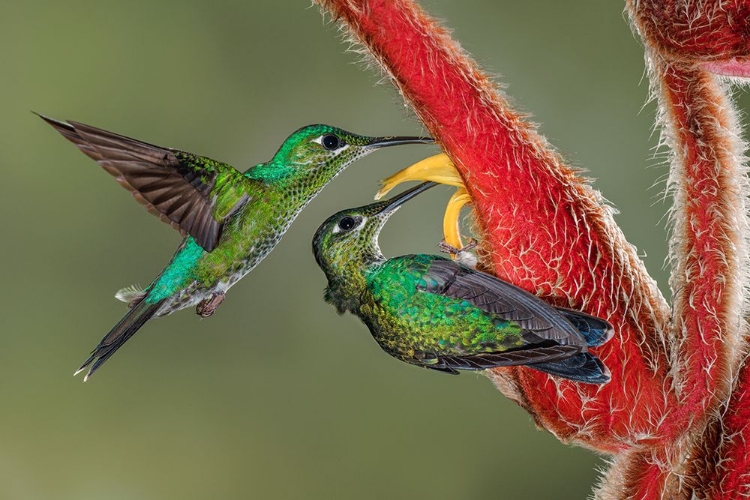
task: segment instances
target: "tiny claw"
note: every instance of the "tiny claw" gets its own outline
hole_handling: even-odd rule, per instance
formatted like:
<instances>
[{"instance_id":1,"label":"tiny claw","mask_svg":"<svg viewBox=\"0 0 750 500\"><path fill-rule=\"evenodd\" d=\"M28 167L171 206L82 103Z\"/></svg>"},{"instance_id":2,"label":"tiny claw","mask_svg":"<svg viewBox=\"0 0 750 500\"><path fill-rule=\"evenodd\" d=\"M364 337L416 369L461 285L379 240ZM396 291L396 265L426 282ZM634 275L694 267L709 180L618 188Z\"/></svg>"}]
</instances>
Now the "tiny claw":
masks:
<instances>
[{"instance_id":1,"label":"tiny claw","mask_svg":"<svg viewBox=\"0 0 750 500\"><path fill-rule=\"evenodd\" d=\"M443 240L437 245L442 252L450 254L451 258L459 263L471 268L475 269L478 262L476 255L469 251L476 248L478 244L477 240L472 238L466 245L458 248L452 245L445 240Z\"/></svg>"},{"instance_id":2,"label":"tiny claw","mask_svg":"<svg viewBox=\"0 0 750 500\"><path fill-rule=\"evenodd\" d=\"M441 252L450 254L454 256L459 254L473 249L477 247L478 243L475 239L471 238L465 246L458 248L450 244L446 240L442 240L438 245Z\"/></svg>"},{"instance_id":3,"label":"tiny claw","mask_svg":"<svg viewBox=\"0 0 750 500\"><path fill-rule=\"evenodd\" d=\"M205 318L209 317L213 314L223 301L225 297L225 293L220 292L211 295L200 302L196 305L196 312L201 318Z\"/></svg>"}]
</instances>

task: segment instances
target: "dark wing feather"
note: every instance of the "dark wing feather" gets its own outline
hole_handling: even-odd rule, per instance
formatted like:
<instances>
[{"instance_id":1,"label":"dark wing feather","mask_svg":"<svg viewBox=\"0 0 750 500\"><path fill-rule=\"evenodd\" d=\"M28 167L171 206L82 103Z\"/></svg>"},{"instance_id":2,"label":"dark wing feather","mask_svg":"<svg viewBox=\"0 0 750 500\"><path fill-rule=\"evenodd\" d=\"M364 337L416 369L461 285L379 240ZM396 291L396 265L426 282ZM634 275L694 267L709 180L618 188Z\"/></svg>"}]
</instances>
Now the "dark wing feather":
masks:
<instances>
[{"instance_id":1,"label":"dark wing feather","mask_svg":"<svg viewBox=\"0 0 750 500\"><path fill-rule=\"evenodd\" d=\"M602 345L610 340L614 335L614 327L608 322L600 318L578 311L571 310L566 308L556 308L560 313L567 318L585 339L589 347L596 347Z\"/></svg>"},{"instance_id":2,"label":"dark wing feather","mask_svg":"<svg viewBox=\"0 0 750 500\"><path fill-rule=\"evenodd\" d=\"M587 343L566 317L554 308L537 297L511 284L492 276L463 266L453 261L441 258L432 260L424 276L424 285L420 288L425 291L453 298L465 300L484 311L492 313L503 319L517 322L522 328L544 340L551 340L558 344L575 346L579 353Z\"/></svg>"},{"instance_id":3,"label":"dark wing feather","mask_svg":"<svg viewBox=\"0 0 750 500\"><path fill-rule=\"evenodd\" d=\"M605 384L610 381L611 375L608 369L600 359L588 352L585 352L559 361L529 365L529 367L549 374L579 382L594 384Z\"/></svg>"},{"instance_id":4,"label":"dark wing feather","mask_svg":"<svg viewBox=\"0 0 750 500\"><path fill-rule=\"evenodd\" d=\"M551 306L537 297L496 277L470 269L450 260L438 257L431 257L428 263L413 256L406 256L402 258L412 262L421 267L413 271L421 273L422 282L416 286L421 291L466 301L485 312L491 313L503 319L517 322L524 330L522 334L526 344L522 347L503 351L466 355L441 354L437 352L417 351L404 361L428 368L454 374L461 370L482 370L504 366L517 366L521 365L575 381L598 384L608 383L610 376L606 366L595 356L587 352L587 344L593 346L606 342L612 335L611 325L605 321L587 314Z\"/></svg>"},{"instance_id":5,"label":"dark wing feather","mask_svg":"<svg viewBox=\"0 0 750 500\"><path fill-rule=\"evenodd\" d=\"M576 346L556 344L550 340L541 344L514 350L465 356L432 356L425 353L415 353L415 357L419 364L428 368L444 371L467 370L483 370L496 367L505 366L532 365L536 363L545 363L563 360L580 353L580 349ZM434 358L426 364L425 359Z\"/></svg>"},{"instance_id":6,"label":"dark wing feather","mask_svg":"<svg viewBox=\"0 0 750 500\"><path fill-rule=\"evenodd\" d=\"M39 115L48 123L87 155L96 161L152 213L184 234L192 236L201 247L210 252L217 245L226 219L248 201L247 194L236 188L249 181L239 172L229 165L177 150L160 147L77 122L63 122ZM216 211L217 202L225 205ZM218 185L220 192L214 192Z\"/></svg>"}]
</instances>

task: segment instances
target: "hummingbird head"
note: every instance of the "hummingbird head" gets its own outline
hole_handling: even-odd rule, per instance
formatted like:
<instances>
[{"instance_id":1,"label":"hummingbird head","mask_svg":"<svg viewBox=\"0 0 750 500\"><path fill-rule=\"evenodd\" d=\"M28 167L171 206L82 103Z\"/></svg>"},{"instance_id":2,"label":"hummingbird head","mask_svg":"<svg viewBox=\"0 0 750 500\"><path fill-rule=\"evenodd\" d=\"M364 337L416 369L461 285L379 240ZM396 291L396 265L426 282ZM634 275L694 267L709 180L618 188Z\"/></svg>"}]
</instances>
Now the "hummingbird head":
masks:
<instances>
[{"instance_id":1,"label":"hummingbird head","mask_svg":"<svg viewBox=\"0 0 750 500\"><path fill-rule=\"evenodd\" d=\"M255 167L250 174L268 181L302 180L316 192L351 163L375 150L385 147L406 144L429 144L435 141L428 137L371 137L354 134L333 126L317 124L301 128L288 137L281 146L270 162Z\"/></svg>"},{"instance_id":2,"label":"hummingbird head","mask_svg":"<svg viewBox=\"0 0 750 500\"><path fill-rule=\"evenodd\" d=\"M437 184L433 182L425 182L387 200L356 208L341 211L327 219L318 229L313 239L313 251L317 263L325 273L329 282L325 298L336 306L340 313L351 308L360 288L364 286L364 271L366 266L385 260L377 242L380 232L391 215L404 203Z\"/></svg>"}]
</instances>

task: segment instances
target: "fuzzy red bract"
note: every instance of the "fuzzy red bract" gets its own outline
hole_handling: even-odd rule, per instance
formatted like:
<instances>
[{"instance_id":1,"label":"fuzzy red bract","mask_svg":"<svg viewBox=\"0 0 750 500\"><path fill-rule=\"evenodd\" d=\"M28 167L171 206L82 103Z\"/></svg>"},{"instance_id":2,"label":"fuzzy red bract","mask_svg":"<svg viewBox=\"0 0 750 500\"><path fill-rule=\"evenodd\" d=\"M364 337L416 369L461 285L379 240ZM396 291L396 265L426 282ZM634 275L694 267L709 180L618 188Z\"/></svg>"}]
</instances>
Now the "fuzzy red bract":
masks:
<instances>
[{"instance_id":1,"label":"fuzzy red bract","mask_svg":"<svg viewBox=\"0 0 750 500\"><path fill-rule=\"evenodd\" d=\"M597 492L601 498L716 497L747 487L750 462L743 444L750 441L750 394L750 368L738 373L746 347L740 328L744 325L747 223L744 198L748 190L740 162L743 145L737 136L737 122L723 86L706 67L737 68L750 53L750 7L741 2L630 1L628 5L635 29L645 41L654 93L659 99L663 131L673 154L670 186L674 199L672 251L674 314L612 218L600 195L570 169L521 114L512 109L502 94L451 37L412 0L318 0L374 57L459 169L473 201L476 222L482 239L480 255L483 268L561 306L574 307L609 319L617 330L616 338L595 350L612 372L612 382L602 387L578 384L520 368L493 370L489 377L502 392L530 412L537 423L563 440L615 455L613 463Z\"/></svg>"}]
</instances>

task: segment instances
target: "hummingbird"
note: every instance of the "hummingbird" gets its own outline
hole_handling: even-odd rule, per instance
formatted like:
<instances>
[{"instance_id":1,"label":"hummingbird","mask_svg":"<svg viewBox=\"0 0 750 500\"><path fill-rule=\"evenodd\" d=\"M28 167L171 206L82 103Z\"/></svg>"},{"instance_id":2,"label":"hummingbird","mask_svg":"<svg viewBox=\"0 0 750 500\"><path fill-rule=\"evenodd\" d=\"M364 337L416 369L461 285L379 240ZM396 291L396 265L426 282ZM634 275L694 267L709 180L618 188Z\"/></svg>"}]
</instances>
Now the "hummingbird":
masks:
<instances>
[{"instance_id":1,"label":"hummingbird","mask_svg":"<svg viewBox=\"0 0 750 500\"><path fill-rule=\"evenodd\" d=\"M151 318L167 315L184 308L194 306L201 317L211 316L222 302L227 291L270 253L302 209L335 177L351 163L380 148L397 145L435 142L429 137L371 137L354 134L332 126L318 124L302 127L285 140L271 160L255 165L243 173L228 164L184 151L154 145L74 121L65 122L38 115L112 175L149 211L182 233L185 237L170 261L160 274L144 289L133 286L121 289L115 297L128 303L129 311L102 339L76 373L88 369L84 382Z\"/></svg>"},{"instance_id":2,"label":"hummingbird","mask_svg":"<svg viewBox=\"0 0 750 500\"><path fill-rule=\"evenodd\" d=\"M313 240L313 254L328 280L324 298L341 314L349 312L360 318L381 348L390 355L409 364L457 375L459 370L482 370L502 366L526 365L530 368L575 381L593 384L604 384L610 380L609 369L587 349L607 342L613 335L613 328L607 321L581 312L553 306L524 290L495 277L438 255L414 254L386 259L379 248L378 237L387 220L403 203L435 185L427 181L388 200L339 212L326 220L318 229Z\"/></svg>"}]
</instances>

